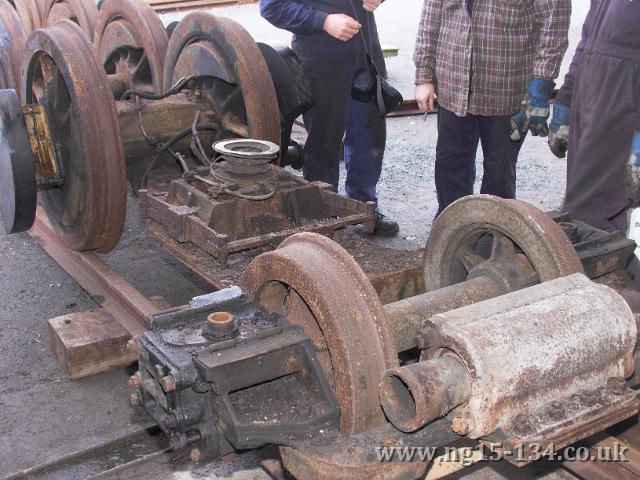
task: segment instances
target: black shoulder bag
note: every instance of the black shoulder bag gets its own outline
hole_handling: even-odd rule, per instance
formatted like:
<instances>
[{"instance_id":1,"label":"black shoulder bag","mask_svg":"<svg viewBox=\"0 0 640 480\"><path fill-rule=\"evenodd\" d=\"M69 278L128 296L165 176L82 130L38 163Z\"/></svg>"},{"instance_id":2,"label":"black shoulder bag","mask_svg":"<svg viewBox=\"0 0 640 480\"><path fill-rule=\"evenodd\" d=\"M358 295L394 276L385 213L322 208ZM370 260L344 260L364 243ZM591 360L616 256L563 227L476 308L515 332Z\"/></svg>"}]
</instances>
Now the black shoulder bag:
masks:
<instances>
[{"instance_id":1,"label":"black shoulder bag","mask_svg":"<svg viewBox=\"0 0 640 480\"><path fill-rule=\"evenodd\" d=\"M388 113L396 110L403 100L401 93L387 82L379 73L371 58L370 51L365 41L363 33L359 32L366 56L367 66L359 69L355 72L352 84L351 95L354 100L366 103L372 102L378 108L380 115L384 117ZM369 33L371 34L371 25L370 18L372 14L365 11ZM352 0L350 2L356 19L358 18L357 11Z\"/></svg>"}]
</instances>

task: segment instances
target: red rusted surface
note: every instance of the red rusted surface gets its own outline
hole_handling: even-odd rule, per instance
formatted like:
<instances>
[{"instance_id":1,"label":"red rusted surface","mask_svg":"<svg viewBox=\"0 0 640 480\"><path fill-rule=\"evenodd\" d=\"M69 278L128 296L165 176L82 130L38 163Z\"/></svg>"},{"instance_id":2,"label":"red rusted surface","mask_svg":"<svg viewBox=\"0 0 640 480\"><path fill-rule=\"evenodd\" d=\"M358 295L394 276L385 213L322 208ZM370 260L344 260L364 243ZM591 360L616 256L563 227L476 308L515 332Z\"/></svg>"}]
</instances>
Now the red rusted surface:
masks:
<instances>
[{"instance_id":1,"label":"red rusted surface","mask_svg":"<svg viewBox=\"0 0 640 480\"><path fill-rule=\"evenodd\" d=\"M162 93L163 69L168 41L168 36L160 18L147 3L141 0L105 0L101 7L99 19L96 27L94 43L97 53L99 63L103 65L107 74L118 75L127 89L135 89Z\"/></svg>"},{"instance_id":2,"label":"red rusted surface","mask_svg":"<svg viewBox=\"0 0 640 480\"><path fill-rule=\"evenodd\" d=\"M444 416L457 406L469 400L471 387L470 380L466 367L456 355L450 353L439 357L388 370L385 374L381 383L380 399L386 416L396 428L409 433L414 432L429 422Z\"/></svg>"},{"instance_id":3,"label":"red rusted surface","mask_svg":"<svg viewBox=\"0 0 640 480\"><path fill-rule=\"evenodd\" d=\"M69 20L79 25L86 35L89 41L93 41L95 29L98 17L98 9L94 0L46 0L42 14L42 26L51 26L62 20Z\"/></svg>"},{"instance_id":4,"label":"red rusted surface","mask_svg":"<svg viewBox=\"0 0 640 480\"><path fill-rule=\"evenodd\" d=\"M115 105L105 74L96 62L93 48L77 25L65 19L52 27L35 31L28 40L25 56L28 60L23 81L22 98L25 103L42 103L45 107L53 140L59 146L57 158L64 176L64 186L41 192L39 198L53 226L66 246L78 251L97 250L103 252L111 250L119 239L123 226L126 207L126 185L124 155Z\"/></svg>"},{"instance_id":5,"label":"red rusted surface","mask_svg":"<svg viewBox=\"0 0 640 480\"><path fill-rule=\"evenodd\" d=\"M292 235L306 231L327 234L349 225L364 224L372 229L375 221L374 205L343 197L317 183L308 183L287 173L278 167L271 166L274 173L273 183L269 187L275 192L271 198L259 201L238 198L225 193L220 194L197 188L181 180L173 181L166 195L158 195L145 190L140 196L144 216L161 226L169 235L180 242L190 242L217 259L223 267L231 254L266 246L275 247L283 240Z\"/></svg>"},{"instance_id":6,"label":"red rusted surface","mask_svg":"<svg viewBox=\"0 0 640 480\"><path fill-rule=\"evenodd\" d=\"M2 46L0 49L0 89L14 89L20 91L20 83L22 63L22 55L26 38L26 30L19 17L19 13L11 6L7 0L0 0L0 34L2 38ZM20 8L26 8L22 3Z\"/></svg>"},{"instance_id":7,"label":"red rusted surface","mask_svg":"<svg viewBox=\"0 0 640 480\"><path fill-rule=\"evenodd\" d=\"M201 82L202 95L216 107L220 125L219 138L243 137L269 141L280 144L280 117L275 90L265 60L255 42L246 30L230 19L220 18L204 12L195 12L185 17L176 28L170 39L165 60L163 85L167 88L185 76L204 75L209 77Z\"/></svg>"},{"instance_id":8,"label":"red rusted surface","mask_svg":"<svg viewBox=\"0 0 640 480\"><path fill-rule=\"evenodd\" d=\"M24 31L27 35L37 28L41 27L41 17L43 5L41 0L8 0L8 2L17 13L22 25Z\"/></svg>"},{"instance_id":9,"label":"red rusted surface","mask_svg":"<svg viewBox=\"0 0 640 480\"><path fill-rule=\"evenodd\" d=\"M376 453L376 448L394 447L399 449L418 446L437 449L458 439L450 430L450 422L444 419L430 424L412 436L405 435L389 424L371 429L354 436L335 435L330 432L326 432L309 441L297 442L296 447L284 447L280 449L284 466L295 478L319 480L403 480L422 478L430 465L430 461L401 461L397 456L390 462L380 461Z\"/></svg>"},{"instance_id":10,"label":"red rusted surface","mask_svg":"<svg viewBox=\"0 0 640 480\"><path fill-rule=\"evenodd\" d=\"M515 257L532 266L539 280L543 282L567 275L584 272L580 260L566 234L548 215L529 204L518 200L507 200L487 195L477 195L463 198L450 205L438 218L433 226L428 239L424 262L425 287L428 292L467 280L470 270L478 267L496 253L496 244L502 245L502 250L510 249L512 261Z\"/></svg>"},{"instance_id":11,"label":"red rusted surface","mask_svg":"<svg viewBox=\"0 0 640 480\"><path fill-rule=\"evenodd\" d=\"M363 272L350 255L334 242L318 234L303 233L288 238L276 250L258 256L246 269L242 284L247 292L274 310L297 314L288 316L290 322L302 325L320 349L326 344L332 365L336 395L341 411L341 430L346 434L354 434L383 423L383 417L378 398L378 385L386 366L396 366L398 360L384 322L384 312L378 296Z\"/></svg>"},{"instance_id":12,"label":"red rusted surface","mask_svg":"<svg viewBox=\"0 0 640 480\"><path fill-rule=\"evenodd\" d=\"M425 359L442 348L452 351L464 362L471 378L471 393L469 402L454 410L454 415L469 426L468 437L483 438L498 432L497 436L486 439L502 442L503 446L535 443L554 444L556 448L561 448L636 413L639 406L634 394L625 386L624 379L632 374L637 331L633 314L624 300L612 289L592 282L584 275L576 274L439 315L429 319L419 335L424 338ZM612 379L620 379L622 387L612 386Z\"/></svg>"}]
</instances>

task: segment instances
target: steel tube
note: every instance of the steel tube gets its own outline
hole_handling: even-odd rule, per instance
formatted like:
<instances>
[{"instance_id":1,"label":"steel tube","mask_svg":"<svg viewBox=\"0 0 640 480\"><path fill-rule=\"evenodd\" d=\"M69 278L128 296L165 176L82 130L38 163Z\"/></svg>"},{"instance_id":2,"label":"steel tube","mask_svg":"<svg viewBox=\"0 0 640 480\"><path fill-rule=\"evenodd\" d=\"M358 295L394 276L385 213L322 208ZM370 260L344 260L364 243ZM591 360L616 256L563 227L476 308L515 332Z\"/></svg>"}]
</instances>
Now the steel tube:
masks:
<instances>
[{"instance_id":1,"label":"steel tube","mask_svg":"<svg viewBox=\"0 0 640 480\"><path fill-rule=\"evenodd\" d=\"M389 304L383 306L386 315L387 331L391 333L397 351L401 352L416 347L415 337L425 321L435 315L495 297L503 294L508 293L493 280L486 277L479 277L454 285L434 291L425 293Z\"/></svg>"},{"instance_id":2,"label":"steel tube","mask_svg":"<svg viewBox=\"0 0 640 480\"><path fill-rule=\"evenodd\" d=\"M467 369L460 359L451 354L444 356L389 370L385 374L380 385L380 398L383 409L387 417L395 427L405 432L413 432L430 422L445 415L454 408L468 400L471 394L470 378Z\"/></svg>"}]
</instances>

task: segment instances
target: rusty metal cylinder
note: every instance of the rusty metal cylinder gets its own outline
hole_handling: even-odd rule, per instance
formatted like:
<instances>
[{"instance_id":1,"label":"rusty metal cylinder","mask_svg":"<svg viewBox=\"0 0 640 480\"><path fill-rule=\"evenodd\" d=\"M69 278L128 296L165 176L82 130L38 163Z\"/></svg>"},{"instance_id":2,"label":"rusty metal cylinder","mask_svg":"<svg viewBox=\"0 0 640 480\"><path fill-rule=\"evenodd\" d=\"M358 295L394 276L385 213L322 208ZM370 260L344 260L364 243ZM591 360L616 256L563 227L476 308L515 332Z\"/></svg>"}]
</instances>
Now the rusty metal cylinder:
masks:
<instances>
[{"instance_id":1,"label":"rusty metal cylinder","mask_svg":"<svg viewBox=\"0 0 640 480\"><path fill-rule=\"evenodd\" d=\"M454 352L465 364L471 380L471 394L464 406L459 406L454 413L469 426L467 434L471 438L484 437L498 430L523 434L516 418L524 413L534 419L531 424L543 429L547 418L554 418L553 422L565 421L567 425L578 425L574 419L607 414L612 416L628 407L622 395L619 406L612 403L607 407L610 411L598 410L598 402L575 400L596 397L609 389L609 379L628 378L633 372L633 360L637 331L634 315L622 297L612 289L596 284L581 274L575 274L479 303L434 316L426 322L420 333L425 350L422 357L443 349ZM559 418L553 400L571 406ZM531 426L529 434L534 435L536 430Z\"/></svg>"},{"instance_id":2,"label":"rusty metal cylinder","mask_svg":"<svg viewBox=\"0 0 640 480\"><path fill-rule=\"evenodd\" d=\"M386 317L387 329L392 335L396 350L400 352L416 347L416 335L426 320L435 315L495 297L507 292L494 281L486 277L479 277L435 291L429 292L395 302L384 306Z\"/></svg>"},{"instance_id":3,"label":"rusty metal cylinder","mask_svg":"<svg viewBox=\"0 0 640 480\"><path fill-rule=\"evenodd\" d=\"M463 362L453 355L448 354L441 357L386 371L380 386L380 401L386 416L395 427L405 432L414 432L431 421L446 415L451 410L469 399L471 392L470 376Z\"/></svg>"}]
</instances>

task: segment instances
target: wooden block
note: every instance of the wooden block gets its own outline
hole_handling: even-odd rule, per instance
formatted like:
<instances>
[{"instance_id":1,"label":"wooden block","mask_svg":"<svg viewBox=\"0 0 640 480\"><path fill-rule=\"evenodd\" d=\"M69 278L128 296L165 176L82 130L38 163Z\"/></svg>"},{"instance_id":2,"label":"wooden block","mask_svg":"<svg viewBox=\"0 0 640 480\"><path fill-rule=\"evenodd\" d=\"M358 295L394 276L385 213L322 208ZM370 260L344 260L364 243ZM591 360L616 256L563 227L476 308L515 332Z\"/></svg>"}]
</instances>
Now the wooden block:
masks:
<instances>
[{"instance_id":1,"label":"wooden block","mask_svg":"<svg viewBox=\"0 0 640 480\"><path fill-rule=\"evenodd\" d=\"M115 368L129 365L137 361L137 353L126 353L126 342L133 337L109 314L104 310L99 308L57 317L48 320L49 337L52 349L59 362L63 365L72 379L76 379L92 375Z\"/></svg>"}]
</instances>

